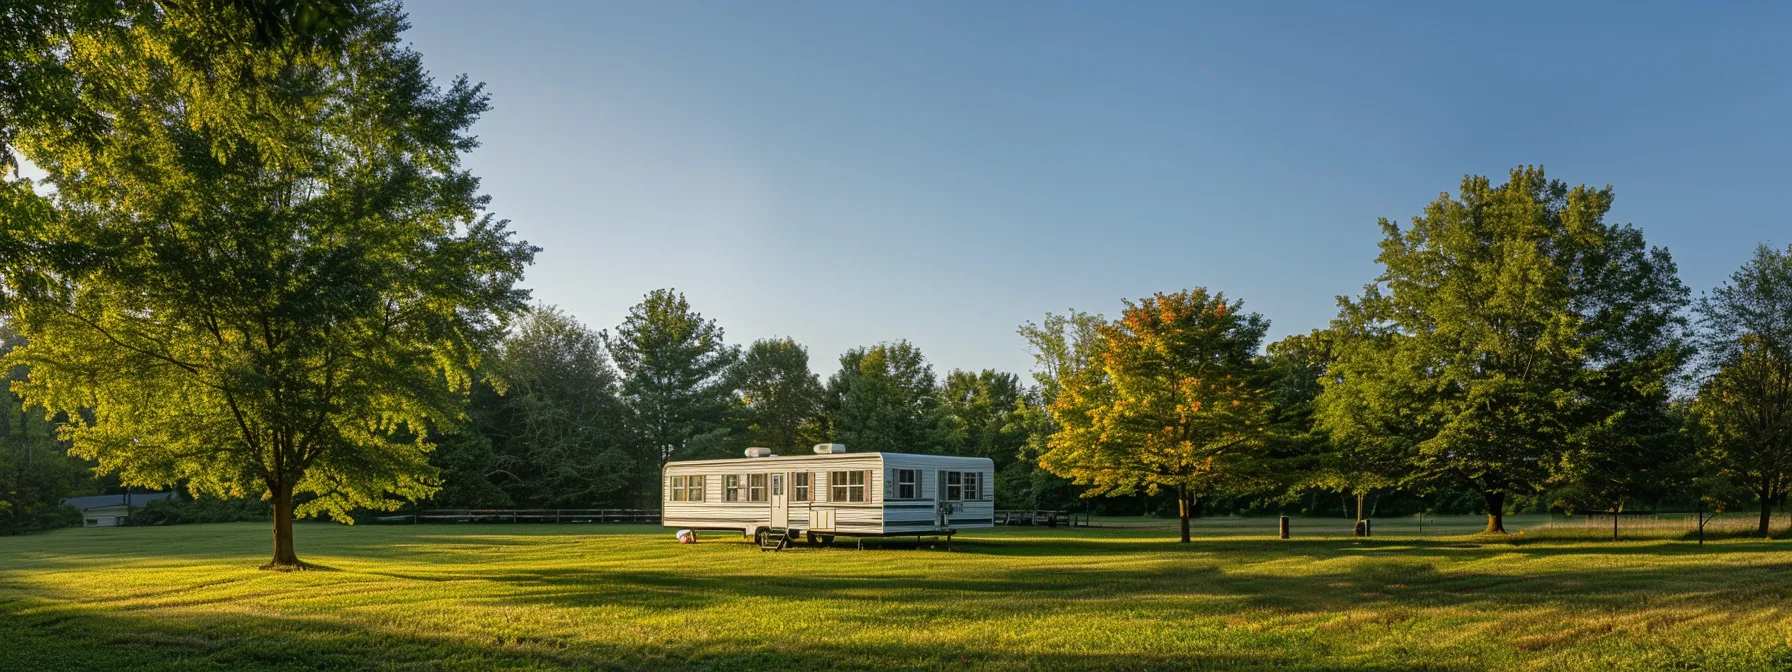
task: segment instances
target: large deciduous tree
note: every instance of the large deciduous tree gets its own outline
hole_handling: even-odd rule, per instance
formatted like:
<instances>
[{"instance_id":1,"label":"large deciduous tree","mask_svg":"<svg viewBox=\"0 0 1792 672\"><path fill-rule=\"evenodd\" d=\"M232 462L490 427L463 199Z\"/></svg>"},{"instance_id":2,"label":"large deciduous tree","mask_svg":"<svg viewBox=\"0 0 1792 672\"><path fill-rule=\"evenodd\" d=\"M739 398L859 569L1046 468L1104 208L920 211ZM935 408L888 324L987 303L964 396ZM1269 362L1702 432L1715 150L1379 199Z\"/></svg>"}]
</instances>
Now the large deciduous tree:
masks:
<instances>
[{"instance_id":1,"label":"large deciduous tree","mask_svg":"<svg viewBox=\"0 0 1792 672\"><path fill-rule=\"evenodd\" d=\"M841 369L828 380L825 400L829 429L833 437L858 451L871 452L902 452L935 454L948 452L951 433L950 421L941 407L933 370L918 348L905 340L863 348L855 348L840 356Z\"/></svg>"},{"instance_id":2,"label":"large deciduous tree","mask_svg":"<svg viewBox=\"0 0 1792 672\"><path fill-rule=\"evenodd\" d=\"M603 504L641 476L628 450L625 411L618 395L618 377L604 352L601 337L574 318L551 306L536 306L504 341L497 372L503 387L500 421L493 426L499 438L494 464L513 499L537 507L592 506Z\"/></svg>"},{"instance_id":3,"label":"large deciduous tree","mask_svg":"<svg viewBox=\"0 0 1792 672\"><path fill-rule=\"evenodd\" d=\"M684 296L671 288L651 291L612 333L603 334L622 377L621 396L629 410L631 431L637 457L659 468L670 460L712 455L729 431L729 414L734 402L730 370L739 358L739 348L726 344L722 328L693 309ZM642 501L659 502L657 469L653 478L643 480Z\"/></svg>"},{"instance_id":4,"label":"large deciduous tree","mask_svg":"<svg viewBox=\"0 0 1792 672\"><path fill-rule=\"evenodd\" d=\"M1026 432L1025 442L1020 450L1020 459L1006 471L998 474L998 499L1005 497L1014 505L1027 509L1056 508L1080 496L1071 480L1040 467L1039 458L1049 450L1049 439L1059 430L1049 410L1063 388L1065 380L1079 375L1097 365L1098 354L1104 342L1097 329L1106 322L1102 315L1070 310L1063 314L1048 313L1040 323L1027 322L1016 330L1027 342L1035 361L1031 376L1034 382L1013 421Z\"/></svg>"},{"instance_id":5,"label":"large deciduous tree","mask_svg":"<svg viewBox=\"0 0 1792 672\"><path fill-rule=\"evenodd\" d=\"M807 349L789 337L757 340L747 348L734 373L739 399L747 414L747 438L750 442L783 450L800 450L809 440L819 438L823 390L820 378L810 369Z\"/></svg>"},{"instance_id":6,"label":"large deciduous tree","mask_svg":"<svg viewBox=\"0 0 1792 672\"><path fill-rule=\"evenodd\" d=\"M951 448L956 454L991 458L998 472L1016 459L1025 440L1024 430L1018 425L1016 416L1025 402L1025 395L1017 375L986 369L975 373L956 369L949 373L940 390L943 409L952 424Z\"/></svg>"},{"instance_id":7,"label":"large deciduous tree","mask_svg":"<svg viewBox=\"0 0 1792 672\"><path fill-rule=\"evenodd\" d=\"M947 376L940 390L943 408L950 422L951 435L947 447L955 454L990 458L995 472L995 497L999 507L1038 509L1037 495L1051 496L1049 485L1036 478L1037 465L1026 450L1038 410L1036 396L1028 394L1017 375L986 369L979 372L952 370Z\"/></svg>"},{"instance_id":8,"label":"large deciduous tree","mask_svg":"<svg viewBox=\"0 0 1792 672\"><path fill-rule=\"evenodd\" d=\"M1563 459L1630 449L1614 436L1636 416L1652 412L1684 354L1673 320L1687 299L1666 250L1647 247L1637 228L1603 222L1613 198L1610 188L1573 187L1546 179L1541 167L1513 169L1508 183L1495 186L1486 177L1465 177L1458 197L1441 196L1405 229L1382 219L1381 275L1356 301L1344 300L1336 331L1344 334L1320 401L1320 423L1335 438L1381 453L1404 451L1411 468L1405 480L1466 482L1482 493L1488 513L1487 532L1502 533L1507 495L1536 492L1558 477Z\"/></svg>"},{"instance_id":9,"label":"large deciduous tree","mask_svg":"<svg viewBox=\"0 0 1792 672\"><path fill-rule=\"evenodd\" d=\"M1756 248L1755 257L1697 304L1706 376L1691 409L1706 431L1705 460L1717 473L1752 491L1760 503L1759 535L1767 536L1772 504L1792 489L1792 245L1782 252L1763 245Z\"/></svg>"},{"instance_id":10,"label":"large deciduous tree","mask_svg":"<svg viewBox=\"0 0 1792 672\"><path fill-rule=\"evenodd\" d=\"M129 30L69 41L66 65L81 79L80 102L108 118L109 130L89 139L52 125L24 130L19 145L56 188L54 209L38 233L50 254L34 258L45 282L14 297L17 325L32 341L7 358L33 371L16 389L46 408L86 420L64 426L73 450L138 485L186 482L193 492L227 497L258 494L273 500L275 568L300 566L293 542L293 518L326 513L343 521L356 508L389 509L436 489L427 440L422 427L456 422L478 358L501 337L504 319L526 306L526 293L513 287L535 252L484 211L487 200L458 161L476 142L466 131L489 103L479 87L460 79L444 90L429 80L418 55L399 41L405 25L395 6L382 5L359 17L338 50L238 50L198 68L166 47L198 29L175 20L137 23ZM206 30L235 29L241 34L205 37L253 43L252 22L206 23Z\"/></svg>"},{"instance_id":11,"label":"large deciduous tree","mask_svg":"<svg viewBox=\"0 0 1792 672\"><path fill-rule=\"evenodd\" d=\"M1365 500L1374 492L1396 486L1405 470L1405 454L1397 450L1385 450L1387 443L1352 440L1355 436L1332 436L1318 421L1325 378L1331 377L1334 354L1351 335L1333 330L1314 330L1306 334L1295 334L1269 345L1263 360L1268 380L1268 396L1276 423L1284 430L1278 436L1288 459L1279 471L1285 478L1287 498L1313 488L1353 495L1358 524L1366 518ZM1352 420L1366 419L1362 412L1351 413Z\"/></svg>"},{"instance_id":12,"label":"large deciduous tree","mask_svg":"<svg viewBox=\"0 0 1792 672\"><path fill-rule=\"evenodd\" d=\"M1100 363L1065 378L1050 411L1058 427L1040 461L1042 466L1100 494L1174 491L1179 504L1181 542L1190 542L1189 521L1201 498L1218 489L1246 490L1261 473L1260 456L1272 417L1255 355L1269 323L1258 314L1242 312L1242 303L1200 288L1171 294L1161 293L1127 305L1119 321L1100 326Z\"/></svg>"}]
</instances>

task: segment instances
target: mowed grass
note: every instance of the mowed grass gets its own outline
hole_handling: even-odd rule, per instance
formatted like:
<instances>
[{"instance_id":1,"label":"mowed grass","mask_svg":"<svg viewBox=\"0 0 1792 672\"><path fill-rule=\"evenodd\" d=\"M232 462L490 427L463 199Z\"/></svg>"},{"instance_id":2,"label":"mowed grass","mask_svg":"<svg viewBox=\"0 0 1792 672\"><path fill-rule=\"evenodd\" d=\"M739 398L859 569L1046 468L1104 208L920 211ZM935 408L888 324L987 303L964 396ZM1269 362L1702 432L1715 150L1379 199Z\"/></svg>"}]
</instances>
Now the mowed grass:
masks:
<instances>
[{"instance_id":1,"label":"mowed grass","mask_svg":"<svg viewBox=\"0 0 1792 672\"><path fill-rule=\"evenodd\" d=\"M685 546L660 527L491 525L483 526L300 526L300 556L328 570L279 574L255 570L270 550L267 527L247 524L78 530L0 539L0 670L947 669L1589 669L1792 669L1792 543L1733 539L1704 545L1666 540L1614 542L1555 533L1494 540L1470 536L1417 536L1417 521L1381 521L1373 540L1347 538L1348 521L1295 521L1296 540L1275 540L1273 518L1202 520L1194 544L1175 544L1169 526L999 529L961 535L948 552L907 541L770 553L718 532ZM1427 534L1474 530L1479 518L1429 521Z\"/></svg>"}]
</instances>

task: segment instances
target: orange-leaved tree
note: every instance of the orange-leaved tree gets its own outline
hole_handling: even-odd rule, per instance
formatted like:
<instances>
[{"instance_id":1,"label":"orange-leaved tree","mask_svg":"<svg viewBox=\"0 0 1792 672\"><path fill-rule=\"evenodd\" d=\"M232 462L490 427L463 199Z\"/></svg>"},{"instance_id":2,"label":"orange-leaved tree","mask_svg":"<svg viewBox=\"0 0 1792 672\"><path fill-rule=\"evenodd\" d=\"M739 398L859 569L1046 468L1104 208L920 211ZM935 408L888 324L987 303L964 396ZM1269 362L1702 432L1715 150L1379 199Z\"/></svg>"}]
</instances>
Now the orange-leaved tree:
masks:
<instances>
[{"instance_id":1,"label":"orange-leaved tree","mask_svg":"<svg viewBox=\"0 0 1792 672\"><path fill-rule=\"evenodd\" d=\"M1050 411L1059 428L1040 457L1041 467L1090 487L1087 496L1175 492L1179 505L1182 542L1190 541L1189 520L1204 495L1219 490L1244 489L1263 472L1260 457L1271 418L1256 353L1269 323L1259 314L1242 312L1242 302L1199 288L1171 294L1159 293L1135 303L1128 301L1121 319L1097 328L1101 344L1099 361L1066 377Z\"/></svg>"}]
</instances>

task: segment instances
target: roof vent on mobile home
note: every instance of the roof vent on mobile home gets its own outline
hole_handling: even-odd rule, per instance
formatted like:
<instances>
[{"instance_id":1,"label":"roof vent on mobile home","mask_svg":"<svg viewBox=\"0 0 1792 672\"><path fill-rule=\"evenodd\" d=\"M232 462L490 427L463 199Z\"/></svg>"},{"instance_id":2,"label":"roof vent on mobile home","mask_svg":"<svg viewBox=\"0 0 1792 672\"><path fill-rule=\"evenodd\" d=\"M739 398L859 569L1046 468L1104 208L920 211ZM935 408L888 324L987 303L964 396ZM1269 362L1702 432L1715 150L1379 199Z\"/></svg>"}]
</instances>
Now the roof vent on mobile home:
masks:
<instances>
[{"instance_id":1,"label":"roof vent on mobile home","mask_svg":"<svg viewBox=\"0 0 1792 672\"><path fill-rule=\"evenodd\" d=\"M823 443L821 444L816 444L813 449L816 454L834 454L847 452L845 444L831 443Z\"/></svg>"},{"instance_id":2,"label":"roof vent on mobile home","mask_svg":"<svg viewBox=\"0 0 1792 672\"><path fill-rule=\"evenodd\" d=\"M745 450L745 455L750 458L772 457L773 453L771 448L763 447L750 447Z\"/></svg>"}]
</instances>

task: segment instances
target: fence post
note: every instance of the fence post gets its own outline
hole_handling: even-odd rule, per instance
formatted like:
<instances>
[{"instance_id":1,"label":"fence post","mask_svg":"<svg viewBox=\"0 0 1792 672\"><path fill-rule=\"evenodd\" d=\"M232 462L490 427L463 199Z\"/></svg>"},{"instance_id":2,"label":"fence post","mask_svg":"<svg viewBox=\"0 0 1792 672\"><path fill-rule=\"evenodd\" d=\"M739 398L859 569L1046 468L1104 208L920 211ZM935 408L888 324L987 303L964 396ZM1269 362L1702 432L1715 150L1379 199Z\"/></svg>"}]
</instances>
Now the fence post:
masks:
<instances>
[{"instance_id":1,"label":"fence post","mask_svg":"<svg viewBox=\"0 0 1792 672\"><path fill-rule=\"evenodd\" d=\"M1279 539L1290 539L1290 532L1289 517L1285 516L1281 516L1279 519Z\"/></svg>"}]
</instances>

